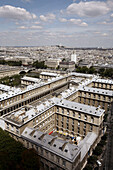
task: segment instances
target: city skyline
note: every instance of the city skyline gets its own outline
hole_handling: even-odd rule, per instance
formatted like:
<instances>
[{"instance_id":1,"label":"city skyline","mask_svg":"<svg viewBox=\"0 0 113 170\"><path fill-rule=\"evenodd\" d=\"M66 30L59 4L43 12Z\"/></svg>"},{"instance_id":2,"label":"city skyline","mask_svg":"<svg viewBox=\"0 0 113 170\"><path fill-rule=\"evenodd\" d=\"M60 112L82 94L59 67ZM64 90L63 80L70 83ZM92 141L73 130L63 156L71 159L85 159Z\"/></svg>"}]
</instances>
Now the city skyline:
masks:
<instances>
[{"instance_id":1,"label":"city skyline","mask_svg":"<svg viewBox=\"0 0 113 170\"><path fill-rule=\"evenodd\" d=\"M112 0L82 0L84 1L76 0L59 0L61 1L53 0L46 0L46 2L43 0L37 0L39 1L33 0L13 0L10 2L6 0L0 2L0 26L1 24L0 31L0 46L32 46L53 45L60 44L65 46L74 47L103 47L107 48L109 47L113 47L113 32L112 28L113 24L113 4Z\"/></svg>"}]
</instances>

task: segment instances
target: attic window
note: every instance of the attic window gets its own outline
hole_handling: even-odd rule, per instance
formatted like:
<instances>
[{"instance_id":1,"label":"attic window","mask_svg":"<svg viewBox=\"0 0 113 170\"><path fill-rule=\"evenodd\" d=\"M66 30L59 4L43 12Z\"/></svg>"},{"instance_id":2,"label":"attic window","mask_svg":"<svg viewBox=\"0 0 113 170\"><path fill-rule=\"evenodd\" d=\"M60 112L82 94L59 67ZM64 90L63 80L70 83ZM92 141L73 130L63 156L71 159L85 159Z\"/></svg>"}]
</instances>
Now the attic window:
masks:
<instances>
[{"instance_id":1,"label":"attic window","mask_svg":"<svg viewBox=\"0 0 113 170\"><path fill-rule=\"evenodd\" d=\"M36 138L36 135L34 135L34 138Z\"/></svg>"},{"instance_id":2,"label":"attic window","mask_svg":"<svg viewBox=\"0 0 113 170\"><path fill-rule=\"evenodd\" d=\"M62 150L62 147L59 147L60 150Z\"/></svg>"},{"instance_id":3,"label":"attic window","mask_svg":"<svg viewBox=\"0 0 113 170\"><path fill-rule=\"evenodd\" d=\"M65 150L66 154L68 151L66 148Z\"/></svg>"},{"instance_id":4,"label":"attic window","mask_svg":"<svg viewBox=\"0 0 113 170\"><path fill-rule=\"evenodd\" d=\"M56 147L56 144L52 145L55 147Z\"/></svg>"},{"instance_id":5,"label":"attic window","mask_svg":"<svg viewBox=\"0 0 113 170\"><path fill-rule=\"evenodd\" d=\"M25 131L25 134L27 134L27 131Z\"/></svg>"}]
</instances>

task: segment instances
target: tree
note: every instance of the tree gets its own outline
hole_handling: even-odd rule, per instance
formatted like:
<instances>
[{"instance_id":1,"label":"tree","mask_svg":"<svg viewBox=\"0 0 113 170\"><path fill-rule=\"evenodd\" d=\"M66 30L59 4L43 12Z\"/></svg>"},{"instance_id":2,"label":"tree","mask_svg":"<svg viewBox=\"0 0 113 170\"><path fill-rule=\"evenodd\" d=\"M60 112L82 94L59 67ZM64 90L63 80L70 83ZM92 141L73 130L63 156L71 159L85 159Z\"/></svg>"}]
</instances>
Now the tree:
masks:
<instances>
[{"instance_id":1,"label":"tree","mask_svg":"<svg viewBox=\"0 0 113 170\"><path fill-rule=\"evenodd\" d=\"M103 147L105 144L106 146L106 141L105 140L101 140L98 144L98 146Z\"/></svg>"},{"instance_id":2,"label":"tree","mask_svg":"<svg viewBox=\"0 0 113 170\"><path fill-rule=\"evenodd\" d=\"M102 147L97 145L97 146L93 152L94 154L98 156L101 155L102 151Z\"/></svg>"},{"instance_id":3,"label":"tree","mask_svg":"<svg viewBox=\"0 0 113 170\"><path fill-rule=\"evenodd\" d=\"M28 150L25 148L23 146L20 142L15 141L14 139L10 137L8 133L4 131L0 128L0 170L14 170L12 169L19 170L35 170L37 167L37 170L38 170L40 166L39 161L39 159L35 151L31 149L29 150Z\"/></svg>"},{"instance_id":4,"label":"tree","mask_svg":"<svg viewBox=\"0 0 113 170\"><path fill-rule=\"evenodd\" d=\"M89 68L87 73L90 74L94 74L96 71L94 67L91 67Z\"/></svg>"},{"instance_id":5,"label":"tree","mask_svg":"<svg viewBox=\"0 0 113 170\"><path fill-rule=\"evenodd\" d=\"M20 163L20 165L21 169L26 170L38 170L40 167L39 157L37 155L36 151L33 149L28 149L30 150L25 150L22 154L22 159Z\"/></svg>"},{"instance_id":6,"label":"tree","mask_svg":"<svg viewBox=\"0 0 113 170\"><path fill-rule=\"evenodd\" d=\"M93 155L95 156L90 156L88 159L88 164L92 164L91 165L95 164L97 160L97 156Z\"/></svg>"},{"instance_id":7,"label":"tree","mask_svg":"<svg viewBox=\"0 0 113 170\"><path fill-rule=\"evenodd\" d=\"M93 168L93 166L88 164L87 164L83 170L92 170Z\"/></svg>"},{"instance_id":8,"label":"tree","mask_svg":"<svg viewBox=\"0 0 113 170\"><path fill-rule=\"evenodd\" d=\"M37 69L41 68L42 69L46 69L47 67L44 63L44 61L40 61L40 63L38 60L33 63L33 67L36 67Z\"/></svg>"},{"instance_id":9,"label":"tree","mask_svg":"<svg viewBox=\"0 0 113 170\"><path fill-rule=\"evenodd\" d=\"M107 139L107 134L104 134L101 138L101 139L106 141Z\"/></svg>"}]
</instances>

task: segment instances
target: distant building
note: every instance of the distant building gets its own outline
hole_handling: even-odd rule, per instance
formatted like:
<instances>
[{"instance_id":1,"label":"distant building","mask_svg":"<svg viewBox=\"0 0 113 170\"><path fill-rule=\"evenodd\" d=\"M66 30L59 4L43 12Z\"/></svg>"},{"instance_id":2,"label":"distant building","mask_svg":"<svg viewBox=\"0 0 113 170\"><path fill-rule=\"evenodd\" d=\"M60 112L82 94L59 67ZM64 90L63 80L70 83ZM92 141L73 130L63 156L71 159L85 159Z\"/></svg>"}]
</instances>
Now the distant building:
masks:
<instances>
[{"instance_id":1,"label":"distant building","mask_svg":"<svg viewBox=\"0 0 113 170\"><path fill-rule=\"evenodd\" d=\"M85 65L88 69L89 68L93 65L92 64L85 61L83 61L79 63L80 68L81 67L85 67Z\"/></svg>"},{"instance_id":2,"label":"distant building","mask_svg":"<svg viewBox=\"0 0 113 170\"><path fill-rule=\"evenodd\" d=\"M47 80L47 79L51 78L55 78L61 75L58 74L56 73L45 72L41 72L40 74L40 78L43 79Z\"/></svg>"},{"instance_id":3,"label":"distant building","mask_svg":"<svg viewBox=\"0 0 113 170\"><path fill-rule=\"evenodd\" d=\"M77 63L77 58L76 53L73 53L71 56L71 61L75 61L73 62Z\"/></svg>"},{"instance_id":4,"label":"distant building","mask_svg":"<svg viewBox=\"0 0 113 170\"><path fill-rule=\"evenodd\" d=\"M45 61L45 65L47 65L47 67L52 68L57 68L59 64L59 62L62 60L53 59Z\"/></svg>"},{"instance_id":5,"label":"distant building","mask_svg":"<svg viewBox=\"0 0 113 170\"><path fill-rule=\"evenodd\" d=\"M63 61L65 62L60 62L59 64L60 68L65 69L67 69L71 71L75 69L75 62L74 61L68 62L67 62Z\"/></svg>"}]
</instances>

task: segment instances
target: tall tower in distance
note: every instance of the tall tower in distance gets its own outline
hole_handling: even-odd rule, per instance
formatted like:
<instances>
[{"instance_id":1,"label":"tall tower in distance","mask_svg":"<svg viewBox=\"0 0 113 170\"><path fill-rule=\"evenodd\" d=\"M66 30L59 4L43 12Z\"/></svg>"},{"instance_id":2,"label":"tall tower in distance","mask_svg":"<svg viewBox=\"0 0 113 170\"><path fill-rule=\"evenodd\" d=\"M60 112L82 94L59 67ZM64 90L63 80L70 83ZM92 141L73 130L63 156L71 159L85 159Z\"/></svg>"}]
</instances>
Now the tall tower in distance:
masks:
<instances>
[{"instance_id":1,"label":"tall tower in distance","mask_svg":"<svg viewBox=\"0 0 113 170\"><path fill-rule=\"evenodd\" d=\"M74 52L71 54L71 61L74 61L76 65L77 61L76 51L72 51Z\"/></svg>"}]
</instances>

